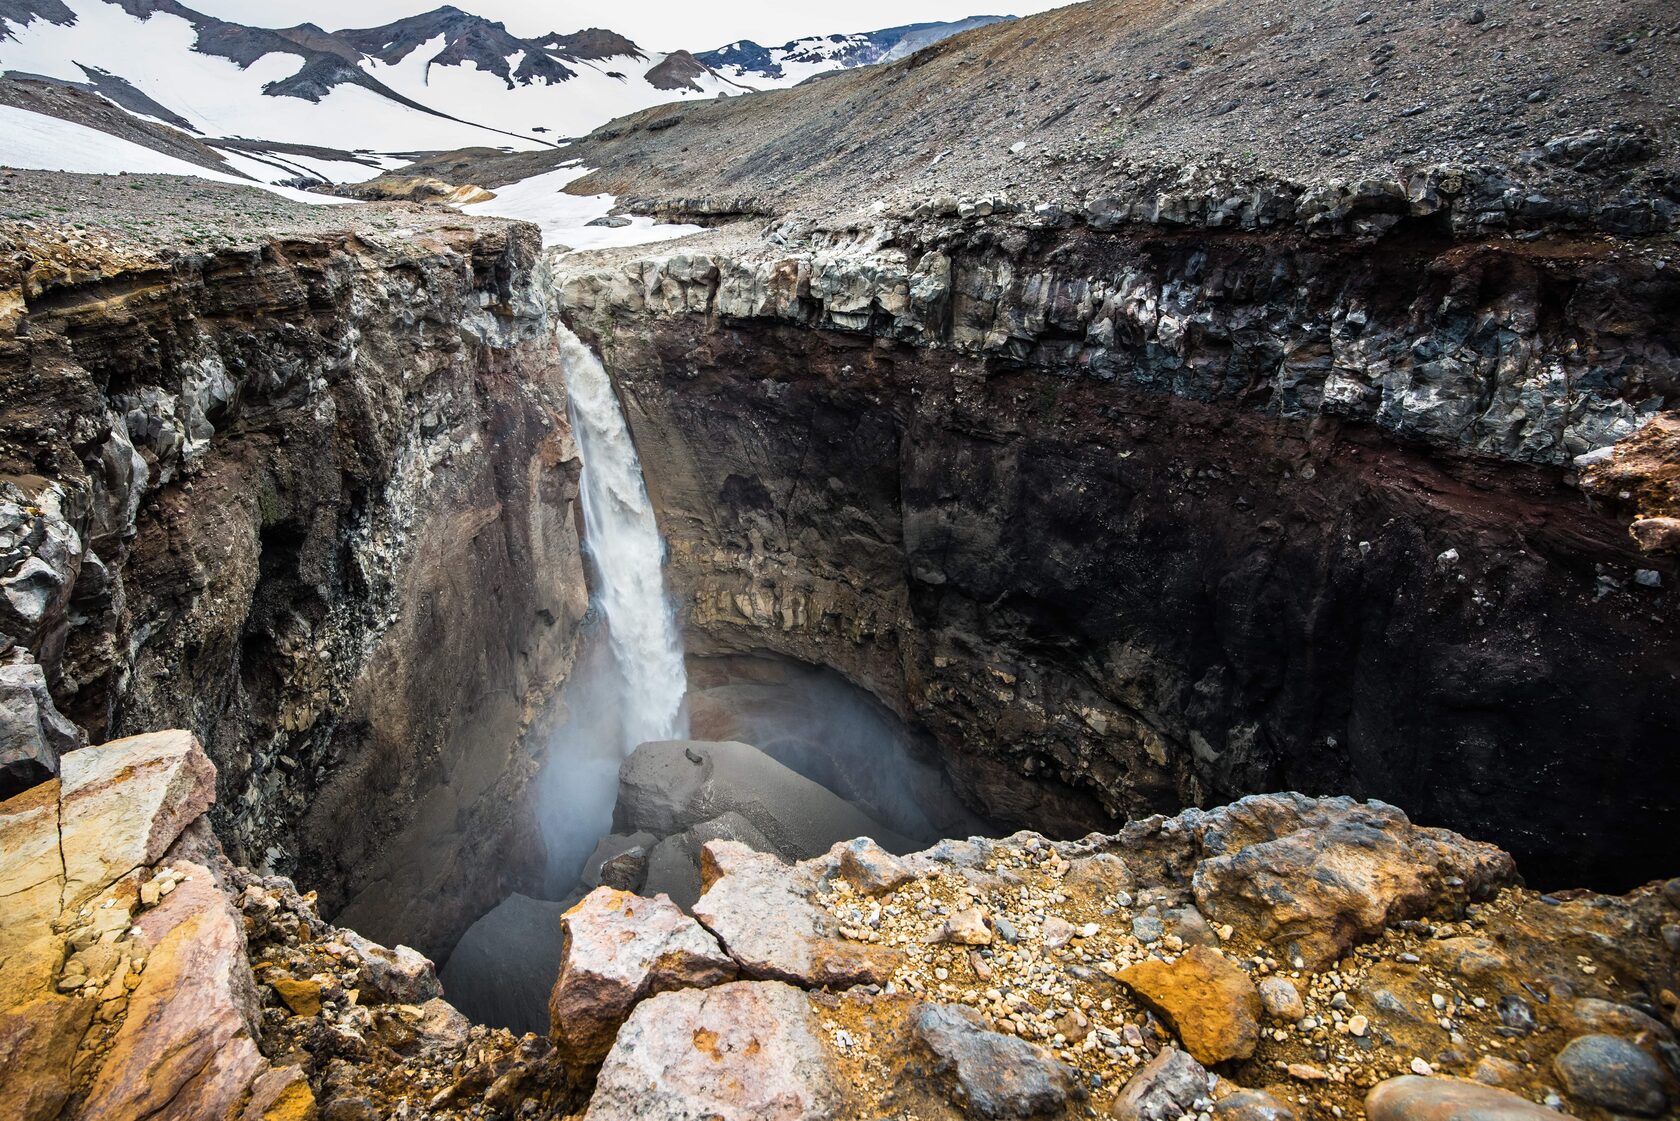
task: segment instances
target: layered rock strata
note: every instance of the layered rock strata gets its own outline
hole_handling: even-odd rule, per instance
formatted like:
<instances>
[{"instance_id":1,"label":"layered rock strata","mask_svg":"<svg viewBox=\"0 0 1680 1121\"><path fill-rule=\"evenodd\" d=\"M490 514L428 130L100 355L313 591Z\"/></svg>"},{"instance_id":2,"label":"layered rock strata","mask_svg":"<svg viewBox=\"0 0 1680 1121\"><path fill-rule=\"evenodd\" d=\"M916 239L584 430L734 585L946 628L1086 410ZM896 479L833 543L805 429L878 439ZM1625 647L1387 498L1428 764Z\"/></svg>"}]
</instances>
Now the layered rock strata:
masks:
<instances>
[{"instance_id":1,"label":"layered rock strata","mask_svg":"<svg viewBox=\"0 0 1680 1121\"><path fill-rule=\"evenodd\" d=\"M1427 221L1404 189L1368 230L1362 196L1313 216L1187 230L1157 218L1092 224L1051 209L922 209L850 223L790 219L713 231L683 247L570 256L561 264L559 312L598 348L627 401L698 652L770 651L837 668L936 737L960 788L993 818L1070 835L1135 815L1281 787L1378 797L1510 848L1546 882L1632 882L1668 871L1655 859L1676 824L1677 763L1645 750L1680 722L1675 693L1644 685L1677 677L1672 561L1644 551L1627 526L1661 527L1658 484L1609 503L1577 490L1577 457L1604 458L1674 403L1680 259L1660 240L1490 239Z\"/></svg>"},{"instance_id":2,"label":"layered rock strata","mask_svg":"<svg viewBox=\"0 0 1680 1121\"><path fill-rule=\"evenodd\" d=\"M520 735L568 667L586 600L574 509L577 471L561 378L537 295L538 236L532 228L397 207L336 215L299 208L270 219L263 236L219 249L189 231L170 249L155 239L20 223L0 229L0 650L39 666L58 708L95 739L158 727L190 727L210 746L221 773L216 830L242 862L305 871L327 906L368 932L443 955L472 918L514 887L532 858L517 798L535 767ZM91 208L149 203L177 224L211 220L237 232L242 194L155 182L150 197L84 178Z\"/></svg>"}]
</instances>

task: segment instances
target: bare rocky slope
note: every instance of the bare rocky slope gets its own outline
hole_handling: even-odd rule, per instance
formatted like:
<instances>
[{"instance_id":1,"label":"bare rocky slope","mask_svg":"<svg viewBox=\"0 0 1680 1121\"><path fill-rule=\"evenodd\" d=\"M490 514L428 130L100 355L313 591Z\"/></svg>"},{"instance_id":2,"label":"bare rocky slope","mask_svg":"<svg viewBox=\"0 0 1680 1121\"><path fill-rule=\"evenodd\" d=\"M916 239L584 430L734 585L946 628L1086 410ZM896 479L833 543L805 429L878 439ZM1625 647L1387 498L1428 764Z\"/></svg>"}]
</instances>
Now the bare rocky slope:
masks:
<instances>
[{"instance_id":1,"label":"bare rocky slope","mask_svg":"<svg viewBox=\"0 0 1680 1121\"><path fill-rule=\"evenodd\" d=\"M845 212L884 200L896 206L944 193L1049 202L1071 210L1145 178L1163 183L1213 173L1236 180L1354 181L1444 162L1510 179L1521 195L1616 193L1625 187L1672 202L1675 152L1666 142L1680 122L1680 81L1672 64L1680 31L1670 7L1658 1L1410 2L1374 8L1349 0L1306 6L1278 0L1222 0L1186 8L1153 0L1092 0L1025 19L964 32L900 61L765 95L650 110L605 125L566 155L601 170L578 187L640 197L705 199L716 210Z\"/></svg>"}]
</instances>

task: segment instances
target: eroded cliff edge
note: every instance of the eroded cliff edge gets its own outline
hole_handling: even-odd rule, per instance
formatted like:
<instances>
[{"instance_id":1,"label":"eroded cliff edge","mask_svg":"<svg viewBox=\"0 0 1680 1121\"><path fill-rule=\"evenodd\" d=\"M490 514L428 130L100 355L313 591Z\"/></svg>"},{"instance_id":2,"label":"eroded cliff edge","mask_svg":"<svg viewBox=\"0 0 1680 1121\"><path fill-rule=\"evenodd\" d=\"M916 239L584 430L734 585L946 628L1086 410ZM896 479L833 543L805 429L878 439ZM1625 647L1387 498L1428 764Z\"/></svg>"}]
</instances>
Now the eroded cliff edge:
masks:
<instances>
[{"instance_id":1,"label":"eroded cliff edge","mask_svg":"<svg viewBox=\"0 0 1680 1121\"><path fill-rule=\"evenodd\" d=\"M1676 815L1677 762L1649 749L1680 726L1671 560L1644 552L1628 532L1627 487L1583 496L1575 457L1600 460L1675 399L1677 264L1668 239L1568 234L1499 238L1453 217L1480 189L1444 174L1230 199L1206 183L1093 216L994 198L937 200L861 216L736 223L675 248L570 256L561 266L561 314L599 348L632 414L697 649L767 649L838 667L933 733L968 794L1001 820L1073 835L1129 817L1281 787L1372 796L1511 849L1539 881L1630 885L1657 874Z\"/></svg>"},{"instance_id":2,"label":"eroded cliff edge","mask_svg":"<svg viewBox=\"0 0 1680 1121\"><path fill-rule=\"evenodd\" d=\"M24 186L72 202L95 229L26 222L0 229L0 518L4 518L0 644L10 660L38 661L59 707L94 740L174 726L198 733L219 768L217 830L237 862L289 872L300 868L329 910L372 936L439 955L536 858L515 797L536 766L520 735L568 667L586 599L574 510L577 472L563 385L539 298L539 239L534 228L411 208L316 209L188 181L24 175Z\"/></svg>"}]
</instances>

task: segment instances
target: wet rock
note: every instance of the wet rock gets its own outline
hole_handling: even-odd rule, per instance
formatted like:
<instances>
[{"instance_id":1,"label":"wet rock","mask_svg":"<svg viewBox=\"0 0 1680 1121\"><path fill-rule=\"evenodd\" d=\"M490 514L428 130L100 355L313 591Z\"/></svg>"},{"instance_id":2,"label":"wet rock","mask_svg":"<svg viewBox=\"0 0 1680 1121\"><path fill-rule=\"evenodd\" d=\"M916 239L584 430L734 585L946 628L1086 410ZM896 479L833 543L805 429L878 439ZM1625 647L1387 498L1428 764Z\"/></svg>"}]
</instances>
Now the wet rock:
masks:
<instances>
[{"instance_id":1,"label":"wet rock","mask_svg":"<svg viewBox=\"0 0 1680 1121\"><path fill-rule=\"evenodd\" d=\"M648 873L648 853L644 848L632 847L599 864L599 878L602 886L633 893L640 891L646 881Z\"/></svg>"},{"instance_id":2,"label":"wet rock","mask_svg":"<svg viewBox=\"0 0 1680 1121\"><path fill-rule=\"evenodd\" d=\"M1323 969L1358 941L1377 936L1391 923L1428 914L1459 899L1481 899L1516 879L1513 860L1494 846L1473 842L1446 831L1416 827L1397 808L1379 803L1358 803L1348 799L1311 800L1294 794L1249 797L1211 814L1203 842L1213 855L1198 866L1193 879L1199 909L1221 922L1249 921L1300 968Z\"/></svg>"},{"instance_id":3,"label":"wet rock","mask_svg":"<svg viewBox=\"0 0 1680 1121\"><path fill-rule=\"evenodd\" d=\"M1668 1099L1663 1072L1656 1060L1637 1046L1613 1036L1594 1034L1575 1038L1553 1059L1553 1067L1571 1096L1589 1104L1614 1111L1656 1117L1665 1111Z\"/></svg>"},{"instance_id":4,"label":"wet rock","mask_svg":"<svg viewBox=\"0 0 1680 1121\"><path fill-rule=\"evenodd\" d=\"M562 946L561 917L568 904L513 894L471 925L444 966L442 981L447 997L475 1021L520 1032L547 1033L549 1026L548 1000L559 972Z\"/></svg>"},{"instance_id":5,"label":"wet rock","mask_svg":"<svg viewBox=\"0 0 1680 1121\"><path fill-rule=\"evenodd\" d=\"M1258 1042L1261 998L1249 976L1214 950L1198 946L1187 950L1171 964L1153 959L1125 968L1117 977L1166 1020L1191 1056L1205 1065L1252 1056Z\"/></svg>"},{"instance_id":6,"label":"wet rock","mask_svg":"<svg viewBox=\"0 0 1680 1121\"><path fill-rule=\"evenodd\" d=\"M60 756L81 746L81 733L57 711L49 692L43 667L32 663L0 666L0 801L58 775Z\"/></svg>"},{"instance_id":7,"label":"wet rock","mask_svg":"<svg viewBox=\"0 0 1680 1121\"><path fill-rule=\"evenodd\" d=\"M835 843L863 836L873 837L890 849L903 852L916 847L825 788L800 775L747 744L668 741L640 745L621 766L615 824L625 830L642 830L667 838L732 811L741 815L766 838L774 851L789 859L808 859L824 853Z\"/></svg>"},{"instance_id":8,"label":"wet rock","mask_svg":"<svg viewBox=\"0 0 1680 1121\"><path fill-rule=\"evenodd\" d=\"M585 861L581 881L587 889L602 886L602 870L604 865L622 854L641 849L645 860L646 853L660 839L653 834L643 831L629 834L611 834L601 839L592 853ZM636 891L642 886L629 887L619 884L608 884L621 890Z\"/></svg>"},{"instance_id":9,"label":"wet rock","mask_svg":"<svg viewBox=\"0 0 1680 1121\"><path fill-rule=\"evenodd\" d=\"M694 908L694 916L715 934L746 977L764 980L780 980L808 987L842 987L859 984L882 984L888 979L901 956L894 951L843 937L834 918L811 902L814 882L796 875L773 856L758 853L737 842L723 841L708 843L702 851L702 895Z\"/></svg>"},{"instance_id":10,"label":"wet rock","mask_svg":"<svg viewBox=\"0 0 1680 1121\"><path fill-rule=\"evenodd\" d=\"M829 1121L841 1099L833 1068L807 997L798 990L780 983L737 982L707 989L663 993L640 1003L623 1026L602 1067L585 1121L769 1121Z\"/></svg>"},{"instance_id":11,"label":"wet rock","mask_svg":"<svg viewBox=\"0 0 1680 1121\"><path fill-rule=\"evenodd\" d=\"M1472 1082L1446 1078L1405 1075L1382 1082L1370 1091L1365 1100L1367 1121L1558 1121L1562 1115L1509 1092Z\"/></svg>"},{"instance_id":12,"label":"wet rock","mask_svg":"<svg viewBox=\"0 0 1680 1121\"><path fill-rule=\"evenodd\" d=\"M1258 992L1268 1015L1274 1019L1293 1023L1305 1017L1306 1013L1305 1003L1293 982L1284 977L1270 976L1260 980L1257 985Z\"/></svg>"},{"instance_id":13,"label":"wet rock","mask_svg":"<svg viewBox=\"0 0 1680 1121\"><path fill-rule=\"evenodd\" d=\"M1197 1112L1211 1096L1212 1075L1187 1052L1167 1047L1131 1077L1111 1107L1110 1114L1116 1121L1174 1121L1186 1114Z\"/></svg>"},{"instance_id":14,"label":"wet rock","mask_svg":"<svg viewBox=\"0 0 1680 1121\"><path fill-rule=\"evenodd\" d=\"M987 1029L980 1013L961 1005L922 1004L912 1013L915 1035L934 1057L932 1070L943 1079L946 1094L965 1114L995 1121L1014 1121L1054 1113L1083 1097L1076 1072L1057 1061L1041 1048L1024 1040Z\"/></svg>"},{"instance_id":15,"label":"wet rock","mask_svg":"<svg viewBox=\"0 0 1680 1121\"><path fill-rule=\"evenodd\" d=\"M592 1066L606 1056L618 1030L639 1001L660 992L684 988L704 988L732 980L736 974L735 962L720 949L716 940L666 897L644 898L603 886L594 890L560 919L564 935L561 968L550 998L551 1035L565 1049L567 1062L580 1067Z\"/></svg>"}]
</instances>

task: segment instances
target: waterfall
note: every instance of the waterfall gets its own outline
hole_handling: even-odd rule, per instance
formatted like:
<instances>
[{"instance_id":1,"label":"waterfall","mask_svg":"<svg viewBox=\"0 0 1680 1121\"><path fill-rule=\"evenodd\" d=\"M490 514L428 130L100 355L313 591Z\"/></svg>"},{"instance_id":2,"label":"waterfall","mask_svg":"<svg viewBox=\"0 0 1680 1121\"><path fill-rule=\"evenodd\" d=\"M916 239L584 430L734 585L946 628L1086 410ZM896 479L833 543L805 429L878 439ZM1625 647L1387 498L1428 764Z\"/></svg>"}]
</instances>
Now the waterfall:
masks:
<instances>
[{"instance_id":1,"label":"waterfall","mask_svg":"<svg viewBox=\"0 0 1680 1121\"><path fill-rule=\"evenodd\" d=\"M684 703L687 687L682 644L673 609L666 596L662 571L664 549L633 441L610 378L596 355L561 323L555 330L569 393L572 422L583 465L581 481L586 547L597 578L597 601L605 620L615 673L611 674L621 735L617 754L626 755L642 742L687 737Z\"/></svg>"}]
</instances>

